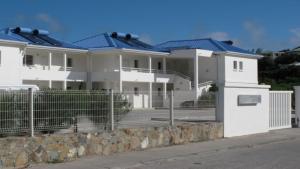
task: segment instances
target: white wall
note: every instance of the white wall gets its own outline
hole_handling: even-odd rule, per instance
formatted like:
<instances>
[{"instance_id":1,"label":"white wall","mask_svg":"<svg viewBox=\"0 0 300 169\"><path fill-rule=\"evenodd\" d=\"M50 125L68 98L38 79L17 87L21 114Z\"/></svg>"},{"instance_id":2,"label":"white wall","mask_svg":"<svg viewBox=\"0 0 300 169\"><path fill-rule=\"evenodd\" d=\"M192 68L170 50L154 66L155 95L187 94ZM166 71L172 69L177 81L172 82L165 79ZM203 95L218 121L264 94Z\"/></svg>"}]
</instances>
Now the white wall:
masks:
<instances>
[{"instance_id":1,"label":"white wall","mask_svg":"<svg viewBox=\"0 0 300 169\"><path fill-rule=\"evenodd\" d=\"M248 58L229 56L225 56L225 80L226 82L237 83L247 83L258 84L258 77L257 68L258 70L257 63L257 59L255 58ZM238 65L238 69L236 70L233 69L233 62L236 61L237 61ZM239 63L240 61L243 62L243 69L241 72L239 69Z\"/></svg>"},{"instance_id":2,"label":"white wall","mask_svg":"<svg viewBox=\"0 0 300 169\"><path fill-rule=\"evenodd\" d=\"M21 85L22 83L21 75L22 65L22 60L23 56L22 51L19 47L7 46L3 44L0 44L1 59L0 72L0 85Z\"/></svg>"},{"instance_id":3,"label":"white wall","mask_svg":"<svg viewBox=\"0 0 300 169\"><path fill-rule=\"evenodd\" d=\"M92 72L112 72L119 69L119 56L117 55L108 54L106 55L97 55L95 54L91 56L92 62Z\"/></svg>"},{"instance_id":4,"label":"white wall","mask_svg":"<svg viewBox=\"0 0 300 169\"><path fill-rule=\"evenodd\" d=\"M219 100L218 98L219 105L217 108L217 119L224 122L224 136L229 137L261 133L269 131L269 86L261 86L257 85L256 87L238 86L227 86L219 88ZM256 105L238 105L238 95L261 95L261 102Z\"/></svg>"},{"instance_id":5,"label":"white wall","mask_svg":"<svg viewBox=\"0 0 300 169\"><path fill-rule=\"evenodd\" d=\"M131 102L133 104L133 108L149 108L149 84L147 83L134 83L127 82L123 83L123 92L126 93L127 93L127 97L130 103ZM134 94L134 88L137 87L139 91L139 94L137 95Z\"/></svg>"}]
</instances>

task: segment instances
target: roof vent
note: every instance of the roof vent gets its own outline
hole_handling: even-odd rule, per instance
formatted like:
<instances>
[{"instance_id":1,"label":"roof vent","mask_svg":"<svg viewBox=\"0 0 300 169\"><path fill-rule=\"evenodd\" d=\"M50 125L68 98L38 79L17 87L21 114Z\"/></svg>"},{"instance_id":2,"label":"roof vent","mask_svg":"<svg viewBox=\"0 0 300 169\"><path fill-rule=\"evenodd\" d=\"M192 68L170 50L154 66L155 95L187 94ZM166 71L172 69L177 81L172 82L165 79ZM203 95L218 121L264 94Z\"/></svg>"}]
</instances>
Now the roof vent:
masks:
<instances>
[{"instance_id":1,"label":"roof vent","mask_svg":"<svg viewBox=\"0 0 300 169\"><path fill-rule=\"evenodd\" d=\"M28 28L18 27L17 26L14 30L15 33L32 33L32 29Z\"/></svg>"},{"instance_id":2,"label":"roof vent","mask_svg":"<svg viewBox=\"0 0 300 169\"><path fill-rule=\"evenodd\" d=\"M138 39L139 38L138 35L132 34L128 34L130 33L126 34L126 38L127 40L132 39Z\"/></svg>"},{"instance_id":3,"label":"roof vent","mask_svg":"<svg viewBox=\"0 0 300 169\"><path fill-rule=\"evenodd\" d=\"M113 32L111 35L111 37L116 38L126 38L126 34L119 32Z\"/></svg>"},{"instance_id":4,"label":"roof vent","mask_svg":"<svg viewBox=\"0 0 300 169\"><path fill-rule=\"evenodd\" d=\"M229 40L225 41L221 41L224 43L229 45L233 45L233 41Z\"/></svg>"},{"instance_id":5,"label":"roof vent","mask_svg":"<svg viewBox=\"0 0 300 169\"><path fill-rule=\"evenodd\" d=\"M31 32L35 35L49 35L49 32L46 30L36 29Z\"/></svg>"}]
</instances>

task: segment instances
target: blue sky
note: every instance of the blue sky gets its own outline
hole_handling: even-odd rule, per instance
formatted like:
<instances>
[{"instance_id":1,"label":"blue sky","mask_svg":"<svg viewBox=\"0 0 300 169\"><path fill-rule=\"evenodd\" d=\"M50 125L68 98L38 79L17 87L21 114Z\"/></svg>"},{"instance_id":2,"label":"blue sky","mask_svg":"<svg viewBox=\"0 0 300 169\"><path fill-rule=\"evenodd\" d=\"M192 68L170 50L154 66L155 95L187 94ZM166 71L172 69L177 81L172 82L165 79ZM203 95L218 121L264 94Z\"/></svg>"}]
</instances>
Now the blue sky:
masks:
<instances>
[{"instance_id":1,"label":"blue sky","mask_svg":"<svg viewBox=\"0 0 300 169\"><path fill-rule=\"evenodd\" d=\"M72 0L9 0L1 3L0 27L16 26L20 25L26 27L41 28L49 30L54 37L64 40L72 42L97 33L117 31L134 33L140 35L141 39L150 43L155 44L169 40L198 38L211 37L220 40L232 39L236 45L247 49L258 48L277 50L300 46L300 23L299 14L300 0L188 0Z\"/></svg>"}]
</instances>

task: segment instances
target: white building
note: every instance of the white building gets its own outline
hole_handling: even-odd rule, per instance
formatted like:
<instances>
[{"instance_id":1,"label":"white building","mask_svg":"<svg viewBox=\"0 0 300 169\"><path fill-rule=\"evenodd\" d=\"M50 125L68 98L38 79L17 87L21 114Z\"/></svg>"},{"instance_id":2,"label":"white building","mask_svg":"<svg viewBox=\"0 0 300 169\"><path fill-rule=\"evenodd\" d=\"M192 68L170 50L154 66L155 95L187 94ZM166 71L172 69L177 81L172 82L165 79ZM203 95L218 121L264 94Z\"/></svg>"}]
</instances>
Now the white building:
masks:
<instances>
[{"instance_id":1,"label":"white building","mask_svg":"<svg viewBox=\"0 0 300 169\"><path fill-rule=\"evenodd\" d=\"M184 101L193 99L195 100L204 93L207 92L208 87L213 83L219 86L223 86L227 84L247 86L254 86L258 85L257 76L257 58L261 56L252 54L248 51L233 46L228 42L223 42L210 39L203 39L172 41L153 46L140 41L136 35L119 33L105 33L86 38L78 41L71 44L57 40L49 36L49 32L42 30L23 28L5 28L0 35L0 86L16 86L36 84L40 88L71 89L111 89L123 92L134 92L133 100L135 108L146 108L162 105L152 105L166 103L167 97L166 93L170 90L175 90L175 99ZM162 102L154 102L152 101L162 99Z\"/></svg>"}]
</instances>

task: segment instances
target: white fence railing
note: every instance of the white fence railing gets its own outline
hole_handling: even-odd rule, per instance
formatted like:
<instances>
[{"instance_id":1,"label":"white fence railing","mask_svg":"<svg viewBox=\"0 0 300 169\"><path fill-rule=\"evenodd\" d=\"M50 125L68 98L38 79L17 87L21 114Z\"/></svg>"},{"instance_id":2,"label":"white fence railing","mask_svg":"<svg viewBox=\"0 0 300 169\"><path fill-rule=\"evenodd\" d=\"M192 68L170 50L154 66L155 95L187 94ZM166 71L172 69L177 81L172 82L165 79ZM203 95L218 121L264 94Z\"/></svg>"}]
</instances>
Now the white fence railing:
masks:
<instances>
[{"instance_id":1,"label":"white fence railing","mask_svg":"<svg viewBox=\"0 0 300 169\"><path fill-rule=\"evenodd\" d=\"M275 129L291 128L291 119L292 95L292 91L270 91L270 102L269 124L270 130Z\"/></svg>"}]
</instances>

